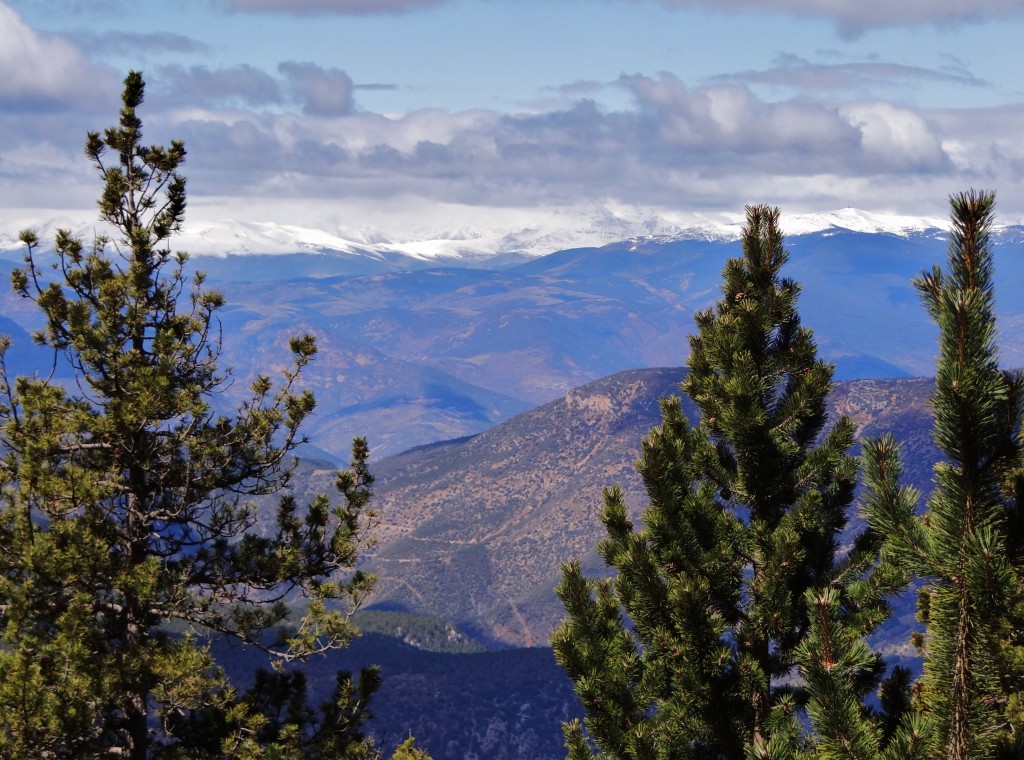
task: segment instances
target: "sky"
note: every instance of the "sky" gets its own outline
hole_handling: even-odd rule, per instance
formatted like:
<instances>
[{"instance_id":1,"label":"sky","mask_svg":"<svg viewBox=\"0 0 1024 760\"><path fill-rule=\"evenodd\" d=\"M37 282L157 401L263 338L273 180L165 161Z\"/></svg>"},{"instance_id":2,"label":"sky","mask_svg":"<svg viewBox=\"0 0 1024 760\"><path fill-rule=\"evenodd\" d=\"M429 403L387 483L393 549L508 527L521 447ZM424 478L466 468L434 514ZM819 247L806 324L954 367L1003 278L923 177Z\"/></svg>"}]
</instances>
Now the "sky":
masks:
<instances>
[{"instance_id":1,"label":"sky","mask_svg":"<svg viewBox=\"0 0 1024 760\"><path fill-rule=\"evenodd\" d=\"M736 219L748 203L771 203L792 214L851 208L889 214L944 217L948 195L971 187L996 190L1001 221L1024 222L1024 0L260 0L0 0L0 230L58 219L94 219L99 180L81 151L86 132L115 124L122 79L129 70L141 70L148 85L141 113L148 142L186 141L190 222L273 222L330 231L354 239L412 239L465 228L528 225L555 212L566 220L592 209L699 219Z\"/></svg>"}]
</instances>

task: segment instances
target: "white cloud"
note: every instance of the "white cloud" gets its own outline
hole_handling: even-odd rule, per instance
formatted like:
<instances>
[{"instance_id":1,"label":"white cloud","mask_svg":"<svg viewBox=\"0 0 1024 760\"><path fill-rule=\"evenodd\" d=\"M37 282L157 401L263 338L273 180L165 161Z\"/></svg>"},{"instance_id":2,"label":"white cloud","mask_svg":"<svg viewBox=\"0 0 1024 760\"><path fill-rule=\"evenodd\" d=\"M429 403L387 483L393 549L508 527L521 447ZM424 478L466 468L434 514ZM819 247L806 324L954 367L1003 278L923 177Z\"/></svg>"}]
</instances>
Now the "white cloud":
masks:
<instances>
[{"instance_id":1,"label":"white cloud","mask_svg":"<svg viewBox=\"0 0 1024 760\"><path fill-rule=\"evenodd\" d=\"M655 131L664 143L649 145L665 159L696 165L719 165L728 172L749 170L752 165L768 171L806 173L846 162L855 163L859 138L854 127L833 108L825 104L808 102L771 103L758 98L746 86L728 84L689 88L672 75L662 74L656 79L639 75L622 78L621 82L635 97L638 107L637 127L645 131Z\"/></svg>"},{"instance_id":2,"label":"white cloud","mask_svg":"<svg viewBox=\"0 0 1024 760\"><path fill-rule=\"evenodd\" d=\"M94 65L75 47L62 37L40 33L28 26L19 14L5 4L0 3L0 75L0 102L7 108L21 109L78 107L91 108L101 104L105 97L116 93L116 80L110 72Z\"/></svg>"},{"instance_id":3,"label":"white cloud","mask_svg":"<svg viewBox=\"0 0 1024 760\"><path fill-rule=\"evenodd\" d=\"M942 137L944 149L949 155L967 184L995 188L1000 191L1001 207L1005 207L1009 199L1024 193L1024 143L1019 139L1024 130L1024 103L1000 107L983 109L939 109L930 114Z\"/></svg>"},{"instance_id":4,"label":"white cloud","mask_svg":"<svg viewBox=\"0 0 1024 760\"><path fill-rule=\"evenodd\" d=\"M768 102L740 84L725 84L692 88L666 73L656 77L636 75L621 78L619 85L633 97L633 107L611 112L586 99L560 110L514 115L485 111L450 112L438 109L418 111L394 118L351 110L328 119L305 119L295 114L234 110L190 109L187 119L160 129L185 138L189 148L192 192L223 197L238 193L251 197L309 199L311 206L415 196L426 202L488 207L558 206L593 200L727 210L751 201L796 202L803 211L820 201L826 208L857 204L858 199L877 201L858 189L856 197L842 198L841 190L882 185L957 187L960 169L944 151L963 127L941 128L929 114L877 100L836 105L806 101ZM949 189L934 193L939 206ZM908 204L922 196L908 194Z\"/></svg>"},{"instance_id":5,"label":"white cloud","mask_svg":"<svg viewBox=\"0 0 1024 760\"><path fill-rule=\"evenodd\" d=\"M843 115L859 130L865 155L874 160L879 168L884 167L890 171L939 171L949 168L950 162L942 147L940 140L921 116L905 108L901 108L885 102L875 102L848 106L842 110Z\"/></svg>"},{"instance_id":6,"label":"white cloud","mask_svg":"<svg viewBox=\"0 0 1024 760\"><path fill-rule=\"evenodd\" d=\"M268 73L247 65L222 68L169 66L146 71L150 87L142 114L148 138L161 143L180 136L187 142L191 209L215 198L225 207L259 209L260 219L292 223L286 216L301 208L308 227L319 219L368 214L367 209L398 209L403 214L431 218L431 208L476 209L482 218L596 202L715 212L738 212L746 202L774 202L790 212L857 206L878 210L942 214L947 194L969 185L1000 190L1001 214L1024 216L1024 154L1018 137L1024 129L1024 108L939 110L913 108L875 97L832 101L819 95L829 87L806 86L803 98L774 102L750 87L744 74L695 88L671 74L623 76L614 83L579 83L561 88L558 103L526 112L421 110L391 117L356 109L352 96L358 87L344 70L308 63L286 62ZM93 211L98 182L80 153L84 132L114 123L117 107L117 77L93 65L66 39L34 32L7 6L0 3L0 140L8 147L0 158L0 206L67 204ZM808 68L798 60L784 60L778 67L780 77L802 67L801 75L866 77L969 81L970 75L874 65ZM604 107L589 96L612 86L619 108Z\"/></svg>"},{"instance_id":7,"label":"white cloud","mask_svg":"<svg viewBox=\"0 0 1024 760\"><path fill-rule=\"evenodd\" d=\"M589 202L635 204L695 211L736 211L749 202L774 202L793 212L856 206L909 213L941 213L947 193L965 186L997 187L1007 211L1024 172L1024 153L1016 138L1024 127L1024 107L1015 111L925 111L878 100L834 104L806 99L772 103L743 85L728 83L692 88L670 74L623 76L616 85L631 97L631 106L612 111L584 98L567 107L525 114L429 109L393 117L353 110L349 77L339 70L288 64L278 77L248 79L243 71L201 73L191 105L178 102L190 88L155 71L142 116L153 140L186 139L191 200L200 206L205 198L235 199L234 206L303 207L309 218L377 205L421 211L433 205L485 209L557 208ZM79 152L84 130L113 123L114 109L72 129L54 117L0 114L0 137L29 147L0 161L0 184L25 187L36 173L51 192L60 185L55 174L71 160L85 185L95 182ZM266 108L255 95L243 100L238 93L260 81L275 81L280 102L268 95ZM307 118L281 108L292 100L331 118ZM168 106L159 93L173 81L177 99ZM53 142L42 147L29 136L43 130ZM877 188L894 186L901 191L882 199ZM33 164L34 149L51 153Z\"/></svg>"},{"instance_id":8,"label":"white cloud","mask_svg":"<svg viewBox=\"0 0 1024 760\"><path fill-rule=\"evenodd\" d=\"M246 65L211 70L204 66L183 67L178 65L170 65L159 68L153 78L156 90L169 98L164 103L165 107L172 103L187 103L192 105L239 104L254 107L282 103L282 94L280 85L273 77L254 67Z\"/></svg>"}]
</instances>

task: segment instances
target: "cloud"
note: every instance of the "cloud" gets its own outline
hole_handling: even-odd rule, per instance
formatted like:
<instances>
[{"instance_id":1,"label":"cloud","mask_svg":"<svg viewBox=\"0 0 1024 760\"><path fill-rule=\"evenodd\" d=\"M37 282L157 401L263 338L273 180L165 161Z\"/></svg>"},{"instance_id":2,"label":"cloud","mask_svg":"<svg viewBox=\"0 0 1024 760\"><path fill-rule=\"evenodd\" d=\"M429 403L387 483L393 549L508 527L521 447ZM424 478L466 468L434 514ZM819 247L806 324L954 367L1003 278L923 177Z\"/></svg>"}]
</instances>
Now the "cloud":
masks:
<instances>
[{"instance_id":1,"label":"cloud","mask_svg":"<svg viewBox=\"0 0 1024 760\"><path fill-rule=\"evenodd\" d=\"M166 66L152 69L144 114L147 138L160 142L183 137L189 150L190 199L196 207L222 200L235 208L302 209L305 217L348 213L343 209L447 206L478 209L542 209L605 202L702 211L738 211L747 202L775 202L791 212L853 206L918 213L940 210L948 193L970 185L1000 189L1001 208L1024 207L1024 108L942 110L917 108L879 97L875 89L924 82L974 87L980 84L958 59L948 58L935 70L874 61L850 61L820 53L828 66L785 55L766 71L750 71L693 87L670 73L624 75L613 82L575 82L551 89L558 97L519 112L425 109L391 117L358 109L353 99L358 89L392 88L396 85L355 84L345 70L290 60L267 72L253 67ZM119 77L90 63L66 38L35 33L7 5L0 6L0 142L0 198L7 206L72 196L93 214L97 182L80 153L85 130L111 125L116 115ZM761 84L795 88L802 97L782 101L766 98ZM833 94L860 83L872 92L836 99ZM187 41L160 37L151 43L188 46ZM124 45L145 44L145 36L126 36Z\"/></svg>"},{"instance_id":2,"label":"cloud","mask_svg":"<svg viewBox=\"0 0 1024 760\"><path fill-rule=\"evenodd\" d=\"M621 77L621 85L631 92L639 109L637 124L645 137L646 151L656 150L660 161L692 166L696 163L727 165L732 170L746 161L762 165L765 170L788 174L840 169L846 162L862 161L860 135L855 126L834 108L821 104L797 102L771 103L759 99L745 86L736 83L689 89L673 75L663 74L656 79L640 75Z\"/></svg>"},{"instance_id":3,"label":"cloud","mask_svg":"<svg viewBox=\"0 0 1024 760\"><path fill-rule=\"evenodd\" d=\"M854 3L847 0L619 0L634 3L655 3L669 9L699 9L713 12L742 13L746 12L777 13L823 19L835 22L846 36L856 36L872 28L928 24L940 27L1024 17L1024 0L981 0L974 2L959 0L866 0ZM425 10L447 4L452 0L220 0L231 10L243 12L267 12L305 14L394 15Z\"/></svg>"},{"instance_id":4,"label":"cloud","mask_svg":"<svg viewBox=\"0 0 1024 760\"><path fill-rule=\"evenodd\" d=\"M395 90L398 85L375 83L356 85L345 71L334 68L325 68L310 62L284 62L277 66L278 78L248 64L212 70L204 66L183 67L177 64L159 67L152 82L154 92L158 92L163 104L179 107L264 109L297 105L306 116L335 117L350 114L354 109L353 94L355 90Z\"/></svg>"},{"instance_id":5,"label":"cloud","mask_svg":"<svg viewBox=\"0 0 1024 760\"><path fill-rule=\"evenodd\" d=\"M789 88L810 92L825 92L842 93L849 97L851 93L883 87L933 83L978 87L986 86L986 82L974 76L962 66L947 66L941 71L927 68L875 61L819 64L792 55L785 55L778 57L776 66L765 70L751 70L718 76L712 81L725 82L739 82Z\"/></svg>"},{"instance_id":6,"label":"cloud","mask_svg":"<svg viewBox=\"0 0 1024 760\"><path fill-rule=\"evenodd\" d=\"M1018 137L1024 132L1024 103L979 109L938 109L929 115L944 136L944 149L965 179L963 183L977 186L998 187L1001 197L1006 198L1012 194L1019 195L1024 184L1024 145Z\"/></svg>"},{"instance_id":7,"label":"cloud","mask_svg":"<svg viewBox=\"0 0 1024 760\"><path fill-rule=\"evenodd\" d=\"M60 36L40 33L27 25L19 14L5 4L0 3L0 71L4 72L0 80L0 102L5 108L19 110L84 108L90 110L105 104L111 95L116 96L117 81L110 71L94 65L72 44Z\"/></svg>"},{"instance_id":8,"label":"cloud","mask_svg":"<svg viewBox=\"0 0 1024 760\"><path fill-rule=\"evenodd\" d=\"M1021 120L989 115L982 120L991 134L953 113L924 111L877 99L831 103L809 99L770 102L740 81L690 86L671 74L621 76L613 85L623 106L612 109L585 96L592 86L567 87L563 96L577 99L525 113L426 109L392 117L354 109L352 79L342 70L289 61L272 75L246 66L221 69L171 67L155 70L143 119L155 141L184 138L189 151L190 192L195 202L216 198L292 204L313 210L418 199L418 205L447 204L478 208L557 208L585 202L612 202L700 210L735 211L747 202L775 202L793 210L861 205L877 209L879 186L900 186L898 203L910 205L932 197L937 205L969 177L976 186L1004 185L1024 170L1024 151L1015 144ZM83 129L105 126L109 118L71 130L58 119L29 121L0 112L0 137L23 147L0 161L0 184L23 186L34 172L54 177L79 152ZM38 146L30 135L41 131L67 147ZM95 179L84 175L76 189Z\"/></svg>"},{"instance_id":9,"label":"cloud","mask_svg":"<svg viewBox=\"0 0 1024 760\"><path fill-rule=\"evenodd\" d=\"M865 156L874 159L878 166L884 166L887 171L940 172L952 168L952 164L942 146L941 141L933 129L922 116L907 109L883 102L873 102L844 107L840 112L860 133L861 147Z\"/></svg>"},{"instance_id":10,"label":"cloud","mask_svg":"<svg viewBox=\"0 0 1024 760\"><path fill-rule=\"evenodd\" d=\"M778 12L826 19L836 22L844 33L855 35L872 28L924 24L951 26L956 24L1024 17L1024 0L982 0L978 2L964 2L960 0L902 0L896 3L889 0L863 0L857 3L846 0L653 0L666 8L698 8L715 11L738 12ZM648 0L630 0L635 3Z\"/></svg>"},{"instance_id":11,"label":"cloud","mask_svg":"<svg viewBox=\"0 0 1024 760\"><path fill-rule=\"evenodd\" d=\"M804 207L811 198L833 198L829 206L855 205L870 186L899 184L911 203L913 186L948 186L934 196L940 203L961 172L949 150L950 138L928 113L876 100L839 105L802 101L768 102L742 84L731 83L691 88L670 74L623 76L616 85L632 99L631 107L611 111L586 98L549 111L513 115L487 111L422 110L394 118L351 110L329 119L307 119L284 113L217 114L196 112L174 129L189 145L194 193L223 196L239 193L255 197L320 199L323 203L413 196L429 201L485 207L554 207L590 200L736 210L749 201L787 202L797 198Z\"/></svg>"},{"instance_id":12,"label":"cloud","mask_svg":"<svg viewBox=\"0 0 1024 760\"><path fill-rule=\"evenodd\" d=\"M333 68L324 68L312 63L285 62L278 65L278 69L287 79L294 99L301 103L303 112L308 115L317 116L338 116L350 113L354 107L352 95L354 87L352 80L344 71Z\"/></svg>"},{"instance_id":13,"label":"cloud","mask_svg":"<svg viewBox=\"0 0 1024 760\"><path fill-rule=\"evenodd\" d=\"M278 81L268 74L254 67L247 65L211 70L204 66L183 67L177 64L159 67L153 85L166 99L163 104L188 104L194 106L233 104L256 107L282 103L283 98L282 90Z\"/></svg>"},{"instance_id":14,"label":"cloud","mask_svg":"<svg viewBox=\"0 0 1024 760\"><path fill-rule=\"evenodd\" d=\"M168 32L140 33L116 31L108 31L100 33L79 32L75 37L79 46L99 54L106 55L131 56L136 55L143 56L162 53L183 53L187 54L208 52L211 48L207 44L186 36Z\"/></svg>"},{"instance_id":15,"label":"cloud","mask_svg":"<svg viewBox=\"0 0 1024 760\"><path fill-rule=\"evenodd\" d=\"M345 71L306 62L284 62L277 66L278 77L248 64L214 69L203 66L186 67L175 64L158 67L147 79L152 102L164 108L205 109L234 109L282 112L296 106L306 116L327 117L343 116L354 112L353 94L357 90L373 91L397 89L398 85L382 83L355 84ZM268 118L253 113L253 118L258 120Z\"/></svg>"},{"instance_id":16,"label":"cloud","mask_svg":"<svg viewBox=\"0 0 1024 760\"><path fill-rule=\"evenodd\" d=\"M296 14L381 15L396 15L433 8L445 4L449 0L226 0L228 7L232 10L246 12L272 12Z\"/></svg>"}]
</instances>

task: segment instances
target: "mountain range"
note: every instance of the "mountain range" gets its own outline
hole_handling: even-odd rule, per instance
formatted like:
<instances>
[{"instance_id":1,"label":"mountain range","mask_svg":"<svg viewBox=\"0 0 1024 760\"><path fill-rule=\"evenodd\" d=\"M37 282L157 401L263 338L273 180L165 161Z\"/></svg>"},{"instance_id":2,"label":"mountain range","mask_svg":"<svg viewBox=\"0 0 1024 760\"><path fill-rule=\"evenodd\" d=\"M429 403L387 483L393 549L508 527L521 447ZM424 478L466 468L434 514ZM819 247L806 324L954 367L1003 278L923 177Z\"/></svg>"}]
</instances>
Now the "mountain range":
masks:
<instances>
[{"instance_id":1,"label":"mountain range","mask_svg":"<svg viewBox=\"0 0 1024 760\"><path fill-rule=\"evenodd\" d=\"M564 612L551 591L560 577L560 563L580 557L591 574L603 573L594 549L604 533L598 519L604 488L619 484L635 519L647 501L634 465L643 435L660 422L659 399L677 394L684 370L664 368L623 372L570 391L564 397L513 418L473 438L421 447L380 461L375 468L377 480L375 502L381 516L380 545L366 566L380 577L376 603L382 607L438 616L452 621L492 644L531 646L544 644ZM891 432L902 443L908 483L927 493L937 452L930 438L931 420L927 402L933 388L931 380L917 379L861 380L838 383L828 403L832 417L843 414L853 418L862 437ZM693 419L696 413L684 397L684 407Z\"/></svg>"},{"instance_id":2,"label":"mountain range","mask_svg":"<svg viewBox=\"0 0 1024 760\"><path fill-rule=\"evenodd\" d=\"M592 204L566 208L515 212L515 221L475 217L467 207L461 223L405 229L338 224L333 230L261 221L202 219L185 224L176 246L198 254L216 257L305 253L337 255L343 266L376 271L447 264L493 266L542 256L558 250L601 246L625 240L662 240L685 239L731 241L739 239L743 221L742 214L700 215L662 209ZM860 232L905 235L947 228L943 219L889 215L847 208L829 212L785 215L782 219L783 229L790 236L838 229ZM93 217L81 214L32 222L42 239L48 239L61 226L87 238L96 227ZM0 230L0 252L21 250L16 230Z\"/></svg>"},{"instance_id":3,"label":"mountain range","mask_svg":"<svg viewBox=\"0 0 1024 760\"><path fill-rule=\"evenodd\" d=\"M287 338L301 331L317 334L320 352L305 377L320 403L307 431L322 455L343 463L352 436L366 435L377 458L438 440L476 434L527 409L563 396L572 388L629 368L679 365L686 357L694 313L712 305L719 295L721 266L740 251L736 225L676 230L662 220L647 220L658 233L538 256L491 250L488 256L420 258L397 250L349 250L194 257L189 266L207 271L210 285L223 291L228 305L221 312L223 344L222 366L234 368L234 382L224 402L236 401L257 372L275 373L287 364ZM935 332L910 283L914 276L945 258L945 232L926 220L880 217L849 211L790 220L790 261L784 273L804 285L799 305L805 323L814 329L823 356L836 364L838 379L928 375L934 362ZM1024 306L1012 296L1024 281L1023 228L1006 226L996 233L997 310L1006 365L1024 366ZM52 358L40 356L24 333L40 327L35 307L5 290L0 293L1 328L15 337L10 359L19 368L53 364ZM645 227L616 217L603 228L596 217L592 226L610 235ZM13 250L0 259L0 273L15 266ZM279 245L301 247L300 242L284 236Z\"/></svg>"},{"instance_id":4,"label":"mountain range","mask_svg":"<svg viewBox=\"0 0 1024 760\"><path fill-rule=\"evenodd\" d=\"M558 722L579 712L545 645L562 612L552 593L562 561L579 556L591 575L603 572L593 549L601 533L598 517L602 488L619 483L635 518L645 498L632 466L643 435L658 422L658 399L677 392L695 312L714 305L725 260L739 253L736 225L675 228L660 218L639 227L597 218L581 235L554 235L546 228L507 234L499 246L466 228L443 240L476 240L480 250L424 238L415 245L306 236L306 231L255 225L278 242L276 252L194 257L188 266L204 270L229 303L221 312L222 366L233 367L233 383L220 403L235 403L256 373L276 374L287 365L287 337L304 331L318 335L319 355L305 376L319 403L294 483L300 494L330 489L353 435L367 435L373 449L380 541L365 563L380 579L373 610L380 615L427 615L446 633L484 643L491 652L424 654L418 639L376 633L317 671L329 682L332 668L387 663L377 731L399 742L410 727L435 757L558 757ZM936 334L910 283L915 274L945 260L945 232L937 223L877 218L846 210L830 217L790 221L786 275L803 284L799 310L840 379L830 400L830 413L851 415L861 436L893 432L903 442L908 481L927 491L937 453L930 439L928 407ZM1024 228L1006 227L996 233L997 311L1004 366L1024 366L1024 308L1015 296L1024 281ZM0 291L0 330L14 340L6 362L15 373L43 372L67 380L67 369L29 339L41 323L32 303ZM895 616L876 641L892 658L905 659L907 635L914 623L912 598L897 599ZM0 238L0 274L13 270L19 253ZM581 243L537 256L543 240ZM437 699L462 689L459 699Z\"/></svg>"}]
</instances>

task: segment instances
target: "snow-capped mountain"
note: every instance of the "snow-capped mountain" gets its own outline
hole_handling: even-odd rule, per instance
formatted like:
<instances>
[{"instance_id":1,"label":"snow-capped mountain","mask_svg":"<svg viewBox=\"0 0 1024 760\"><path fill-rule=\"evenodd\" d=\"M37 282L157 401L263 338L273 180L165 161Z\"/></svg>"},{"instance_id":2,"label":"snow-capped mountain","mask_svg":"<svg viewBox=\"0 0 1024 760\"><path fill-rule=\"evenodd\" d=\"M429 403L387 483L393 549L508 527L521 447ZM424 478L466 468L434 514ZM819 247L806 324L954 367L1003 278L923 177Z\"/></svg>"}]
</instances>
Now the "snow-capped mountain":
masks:
<instances>
[{"instance_id":1,"label":"snow-capped mountain","mask_svg":"<svg viewBox=\"0 0 1024 760\"><path fill-rule=\"evenodd\" d=\"M187 225L180 240L186 249L203 254L330 252L367 255L398 253L420 260L447 259L482 260L494 255L515 253L529 258L572 248L597 247L626 240L681 240L728 241L740 238L743 218L715 218L662 214L633 210L616 210L601 207L584 210L559 210L525 219L522 226L485 228L469 225L438 229L424 229L398 233L346 229L324 230L262 222L242 223L227 221ZM944 230L948 224L942 219L887 215L851 209L823 213L783 216L783 230L789 235L802 235L834 229L905 236L930 230Z\"/></svg>"},{"instance_id":2,"label":"snow-capped mountain","mask_svg":"<svg viewBox=\"0 0 1024 760\"><path fill-rule=\"evenodd\" d=\"M720 292L722 266L739 252L740 218L681 217L614 208L592 208L586 214L554 211L514 224L486 226L476 217L430 231L387 235L377 228L333 229L259 222L208 222L191 220L172 246L198 254L192 262L227 299L223 319L225 364L243 373L272 365L297 332L316 332L321 350L310 377L321 403L315 431L320 447L340 457L353 435L372 430L377 453L475 433L531 405L546 402L583 383L627 368L676 365L684 359L694 313L713 305ZM915 276L946 258L942 220L899 217L846 209L830 213L785 217L790 258L786 274L802 284L801 315L841 379L924 375L934 370L935 330L910 284ZM1004 227L995 235L1002 362L1007 366L1024 366L1024 313L1015 294L1024 278L1024 226ZM32 348L30 333L40 324L11 291L0 289L0 312L10 323L0 326L21 347ZM0 220L6 252L0 251L0 270L9 272L23 248ZM18 358L22 372L40 364L39 357L26 353ZM37 229L41 240L52 240L53 223ZM76 227L61 219L61 224L91 236L93 223Z\"/></svg>"},{"instance_id":3,"label":"snow-capped mountain","mask_svg":"<svg viewBox=\"0 0 1024 760\"><path fill-rule=\"evenodd\" d=\"M329 253L382 259L396 254L422 261L437 260L479 262L494 256L514 254L522 258L533 258L561 250L600 246L623 241L670 241L674 240L731 241L739 238L743 222L742 215L703 215L627 207L592 206L583 208L548 210L525 210L515 226L500 223L489 226L468 223L445 227L396 230L344 227L321 228L268 221L210 220L200 218L188 220L173 246L197 255L223 256L241 254ZM783 230L790 236L841 230L906 236L931 230L942 232L948 225L944 219L881 214L849 208L822 213L783 215ZM93 219L64 217L43 222L35 226L42 240L49 240L57 227L67 227L87 238L100 226ZM17 229L0 228L0 252L21 250Z\"/></svg>"}]
</instances>

